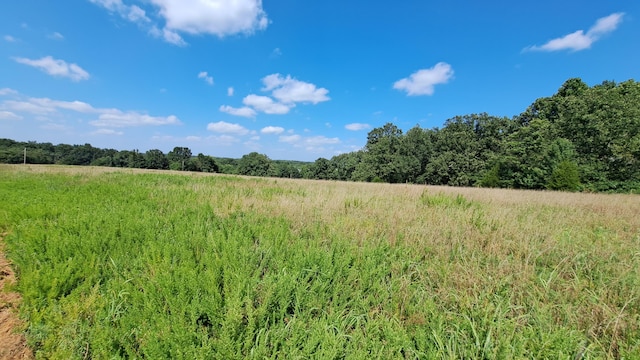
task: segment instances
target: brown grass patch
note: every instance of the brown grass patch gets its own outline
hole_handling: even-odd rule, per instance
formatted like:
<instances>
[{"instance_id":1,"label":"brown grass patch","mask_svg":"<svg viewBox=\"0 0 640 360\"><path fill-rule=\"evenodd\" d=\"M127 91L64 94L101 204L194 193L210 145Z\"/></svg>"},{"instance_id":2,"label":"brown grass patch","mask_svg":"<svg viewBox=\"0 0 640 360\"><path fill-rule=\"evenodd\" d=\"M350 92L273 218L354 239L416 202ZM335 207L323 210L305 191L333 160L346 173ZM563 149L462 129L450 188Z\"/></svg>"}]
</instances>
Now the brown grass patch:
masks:
<instances>
[{"instance_id":1,"label":"brown grass patch","mask_svg":"<svg viewBox=\"0 0 640 360\"><path fill-rule=\"evenodd\" d=\"M0 345L0 359L12 360L17 359L32 359L33 355L31 351L27 346L24 336L21 332L24 326L17 316L17 308L21 299L20 295L7 289L16 283L16 279L10 263L4 255L4 245L2 239L5 234L0 234Z\"/></svg>"}]
</instances>

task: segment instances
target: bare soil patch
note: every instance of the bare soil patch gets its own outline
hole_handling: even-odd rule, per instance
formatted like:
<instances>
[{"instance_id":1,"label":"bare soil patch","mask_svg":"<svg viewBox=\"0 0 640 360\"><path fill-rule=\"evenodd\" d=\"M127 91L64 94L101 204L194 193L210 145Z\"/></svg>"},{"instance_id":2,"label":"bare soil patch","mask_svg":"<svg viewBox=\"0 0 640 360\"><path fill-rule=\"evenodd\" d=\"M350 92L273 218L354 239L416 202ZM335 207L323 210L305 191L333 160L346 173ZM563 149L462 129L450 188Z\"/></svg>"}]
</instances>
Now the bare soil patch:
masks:
<instances>
[{"instance_id":1,"label":"bare soil patch","mask_svg":"<svg viewBox=\"0 0 640 360\"><path fill-rule=\"evenodd\" d=\"M26 340L20 330L23 329L23 324L17 316L17 308L21 299L19 293L8 291L8 287L16 282L15 274L10 263L4 254L4 247L3 238L5 234L0 234L0 345L0 360L28 359L32 359L33 355L30 349L27 347Z\"/></svg>"}]
</instances>

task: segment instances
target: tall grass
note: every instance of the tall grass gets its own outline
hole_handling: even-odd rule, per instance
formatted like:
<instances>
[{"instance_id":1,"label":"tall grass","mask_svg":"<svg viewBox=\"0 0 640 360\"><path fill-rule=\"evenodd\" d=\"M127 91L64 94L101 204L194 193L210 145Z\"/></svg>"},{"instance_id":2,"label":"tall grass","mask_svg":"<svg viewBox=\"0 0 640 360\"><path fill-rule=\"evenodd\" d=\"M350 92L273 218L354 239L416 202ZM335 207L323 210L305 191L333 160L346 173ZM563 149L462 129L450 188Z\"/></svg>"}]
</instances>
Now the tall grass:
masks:
<instances>
[{"instance_id":1,"label":"tall grass","mask_svg":"<svg viewBox=\"0 0 640 360\"><path fill-rule=\"evenodd\" d=\"M28 325L27 339L39 358L195 358L210 359L259 358L566 358L636 358L640 352L640 203L638 196L557 193L310 181L134 172L104 172L94 169L0 167L0 231L6 231L7 252L19 271L18 290L24 295L21 312Z\"/></svg>"}]
</instances>

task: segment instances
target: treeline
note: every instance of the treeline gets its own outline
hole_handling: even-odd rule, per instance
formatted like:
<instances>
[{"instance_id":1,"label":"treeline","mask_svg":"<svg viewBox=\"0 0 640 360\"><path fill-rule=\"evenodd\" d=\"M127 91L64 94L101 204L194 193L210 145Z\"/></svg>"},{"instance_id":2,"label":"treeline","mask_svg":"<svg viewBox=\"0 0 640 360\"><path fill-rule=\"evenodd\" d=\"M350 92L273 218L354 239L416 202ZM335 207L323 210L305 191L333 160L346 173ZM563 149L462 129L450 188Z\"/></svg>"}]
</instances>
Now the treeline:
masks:
<instances>
[{"instance_id":1,"label":"treeline","mask_svg":"<svg viewBox=\"0 0 640 360\"><path fill-rule=\"evenodd\" d=\"M58 144L31 142L20 142L8 139L0 139L0 163L20 164L25 162L29 164L49 164L114 167L188 171L195 172L215 172L229 174L294 178L302 178L307 172L307 167L313 163L306 162L279 160L271 160L265 155L253 152L244 156L240 159L224 158L217 158L200 153L196 156L192 155L191 149L187 147L176 147L166 154L157 148L145 152L96 148L89 144L79 145Z\"/></svg>"},{"instance_id":2,"label":"treeline","mask_svg":"<svg viewBox=\"0 0 640 360\"><path fill-rule=\"evenodd\" d=\"M137 150L127 151L129 150L120 151L113 149L103 149L94 147L89 144L79 145L58 144L30 142L19 142L8 139L0 139L0 163L16 164L25 162L29 164L50 164L117 167L150 169L195 171L206 172L218 172L218 166L213 157L200 154L193 156L190 149L186 147L176 147L166 155L159 149L153 149L142 153Z\"/></svg>"},{"instance_id":3,"label":"treeline","mask_svg":"<svg viewBox=\"0 0 640 360\"><path fill-rule=\"evenodd\" d=\"M498 117L482 114L459 116L447 120L442 128L424 129L416 126L405 133L390 123L369 132L366 145L361 151L339 155L330 159L317 159L307 172L312 178L361 181L403 182L460 186L475 186L550 190L640 192L640 83L631 80L617 84L610 81L591 87L576 77L565 82L554 96L538 99L521 114L512 118Z\"/></svg>"},{"instance_id":4,"label":"treeline","mask_svg":"<svg viewBox=\"0 0 640 360\"><path fill-rule=\"evenodd\" d=\"M617 84L610 81L591 87L576 77L565 82L555 95L537 100L522 113L512 118L491 116L485 113L457 116L446 121L442 128L424 129L416 126L405 133L391 122L368 133L367 142L362 150L339 155L330 159L320 158L313 163L271 160L266 155L253 152L239 159L217 158L201 154L194 157L188 147L176 147L166 155L157 149L144 152L94 148L90 144L76 145L24 142L0 139L0 163L22 163L25 149L27 163L85 165L215 172L245 175L353 181L515 188L520 189L545 189L579 191L612 191L621 192L640 191L640 83L631 80Z\"/></svg>"}]
</instances>

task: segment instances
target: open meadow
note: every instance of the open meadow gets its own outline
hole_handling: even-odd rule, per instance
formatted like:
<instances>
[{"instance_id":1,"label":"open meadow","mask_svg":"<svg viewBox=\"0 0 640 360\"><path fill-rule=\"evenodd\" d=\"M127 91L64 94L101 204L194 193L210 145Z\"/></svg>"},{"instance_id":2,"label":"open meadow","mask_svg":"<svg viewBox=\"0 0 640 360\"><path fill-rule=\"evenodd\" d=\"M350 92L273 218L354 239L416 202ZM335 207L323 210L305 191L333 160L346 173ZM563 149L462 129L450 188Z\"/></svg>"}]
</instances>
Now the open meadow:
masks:
<instances>
[{"instance_id":1,"label":"open meadow","mask_svg":"<svg viewBox=\"0 0 640 360\"><path fill-rule=\"evenodd\" d=\"M377 359L414 358L481 359L542 358L559 359L640 358L640 195L592 194L260 178L90 167L0 165L0 233L4 233L5 252L16 270L18 283L12 288L21 294L20 316L24 321L27 341L37 358L261 359L266 358Z\"/></svg>"}]
</instances>

